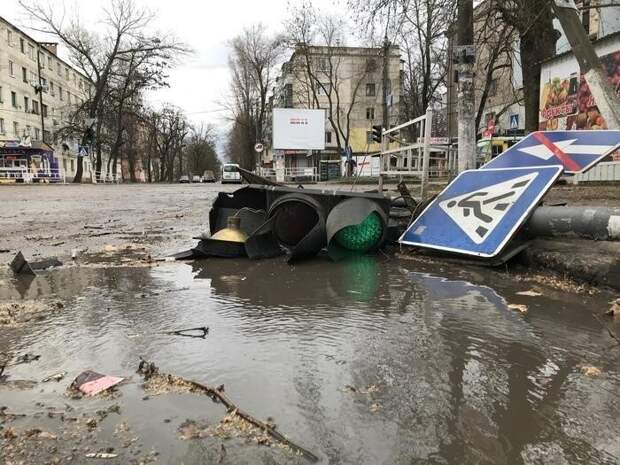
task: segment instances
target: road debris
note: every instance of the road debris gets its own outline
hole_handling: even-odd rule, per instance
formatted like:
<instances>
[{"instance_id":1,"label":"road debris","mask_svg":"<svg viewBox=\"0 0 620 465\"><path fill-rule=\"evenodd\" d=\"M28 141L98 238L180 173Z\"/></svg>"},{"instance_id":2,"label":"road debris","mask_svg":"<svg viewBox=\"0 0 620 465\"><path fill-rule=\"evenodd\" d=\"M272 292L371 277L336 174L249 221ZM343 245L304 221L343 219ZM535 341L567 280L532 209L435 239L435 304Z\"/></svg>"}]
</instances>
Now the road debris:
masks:
<instances>
[{"instance_id":1,"label":"road debris","mask_svg":"<svg viewBox=\"0 0 620 465\"><path fill-rule=\"evenodd\" d=\"M190 328L165 332L164 334L170 335L174 335L186 337L199 338L205 339L209 332L209 327L204 326L202 327Z\"/></svg>"},{"instance_id":2,"label":"road debris","mask_svg":"<svg viewBox=\"0 0 620 465\"><path fill-rule=\"evenodd\" d=\"M288 447L295 452L301 454L307 459L313 462L318 461L318 457L311 452L294 443L277 431L275 425L257 419L246 412L240 409L230 400L224 392L224 386L222 385L215 388L169 374L160 373L156 365L141 358L137 371L144 376L145 382L144 387L148 392L153 392L153 384L157 393L168 392L188 392L205 394L213 400L221 402L228 409L228 419L225 423L239 421L243 421L259 429L269 436L272 440L276 441ZM166 391L162 389L162 385L170 384L170 390ZM224 418L220 423L224 422Z\"/></svg>"},{"instance_id":3,"label":"road debris","mask_svg":"<svg viewBox=\"0 0 620 465\"><path fill-rule=\"evenodd\" d=\"M528 308L526 305L522 304L508 304L508 308L511 310L517 311L523 314L527 313L528 312Z\"/></svg>"},{"instance_id":4,"label":"road debris","mask_svg":"<svg viewBox=\"0 0 620 465\"><path fill-rule=\"evenodd\" d=\"M115 386L122 382L124 378L105 375L88 370L78 375L72 383L70 389L79 391L87 396L94 396Z\"/></svg>"},{"instance_id":5,"label":"road debris","mask_svg":"<svg viewBox=\"0 0 620 465\"><path fill-rule=\"evenodd\" d=\"M98 452L96 453L89 453L85 455L86 458L103 459L110 459L118 457L118 454L105 452Z\"/></svg>"},{"instance_id":6,"label":"road debris","mask_svg":"<svg viewBox=\"0 0 620 465\"><path fill-rule=\"evenodd\" d=\"M6 327L13 328L31 321L39 321L44 319L45 317L60 307L53 306L40 301L29 300L27 301L6 302L0 303L0 327Z\"/></svg>"},{"instance_id":7,"label":"road debris","mask_svg":"<svg viewBox=\"0 0 620 465\"><path fill-rule=\"evenodd\" d=\"M527 291L521 291L516 293L516 295L534 297L538 297L543 295L543 294L534 290L529 290Z\"/></svg>"},{"instance_id":8,"label":"road debris","mask_svg":"<svg viewBox=\"0 0 620 465\"><path fill-rule=\"evenodd\" d=\"M581 367L581 373L589 377L597 377L601 375L602 373L600 369L596 367L592 366L585 366Z\"/></svg>"},{"instance_id":9,"label":"road debris","mask_svg":"<svg viewBox=\"0 0 620 465\"><path fill-rule=\"evenodd\" d=\"M617 298L617 299L609 303L611 304L610 309L606 312L605 313L606 316L616 317L620 316L620 298Z\"/></svg>"},{"instance_id":10,"label":"road debris","mask_svg":"<svg viewBox=\"0 0 620 465\"><path fill-rule=\"evenodd\" d=\"M53 374L42 379L41 382L44 383L52 381L60 382L58 381L62 380L66 375L67 373L68 372L64 371L59 373Z\"/></svg>"},{"instance_id":11,"label":"road debris","mask_svg":"<svg viewBox=\"0 0 620 465\"><path fill-rule=\"evenodd\" d=\"M35 275L35 273L28 262L23 255L21 251L19 251L9 265L13 272L18 275L22 274L27 275Z\"/></svg>"}]
</instances>

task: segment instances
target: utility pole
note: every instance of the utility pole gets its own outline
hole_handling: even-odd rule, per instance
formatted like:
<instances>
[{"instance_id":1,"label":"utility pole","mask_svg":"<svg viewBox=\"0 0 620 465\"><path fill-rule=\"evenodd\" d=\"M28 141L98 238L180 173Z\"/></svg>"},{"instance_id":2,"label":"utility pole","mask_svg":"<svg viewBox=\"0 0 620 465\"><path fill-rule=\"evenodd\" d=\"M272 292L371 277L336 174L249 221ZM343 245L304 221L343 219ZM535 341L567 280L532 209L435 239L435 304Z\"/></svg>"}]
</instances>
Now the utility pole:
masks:
<instances>
[{"instance_id":1,"label":"utility pole","mask_svg":"<svg viewBox=\"0 0 620 465\"><path fill-rule=\"evenodd\" d=\"M42 76L41 71L42 71L40 58L41 54L40 50L37 47L36 51L37 55L38 83L35 87L35 92L39 94L39 101L41 121L41 140L45 143L45 126L44 117L45 119L43 108L43 93Z\"/></svg>"},{"instance_id":2,"label":"utility pole","mask_svg":"<svg viewBox=\"0 0 620 465\"><path fill-rule=\"evenodd\" d=\"M458 172L476 168L476 150L475 103L474 80L475 49L474 40L473 0L458 0L457 37L457 45L455 51L454 61L458 74L457 108L458 112Z\"/></svg>"},{"instance_id":3,"label":"utility pole","mask_svg":"<svg viewBox=\"0 0 620 465\"><path fill-rule=\"evenodd\" d=\"M620 101L609 81L607 75L593 46L583 26L576 6L573 0L551 0L551 6L562 27L580 67L581 74L583 74L598 108L610 129L620 129Z\"/></svg>"}]
</instances>

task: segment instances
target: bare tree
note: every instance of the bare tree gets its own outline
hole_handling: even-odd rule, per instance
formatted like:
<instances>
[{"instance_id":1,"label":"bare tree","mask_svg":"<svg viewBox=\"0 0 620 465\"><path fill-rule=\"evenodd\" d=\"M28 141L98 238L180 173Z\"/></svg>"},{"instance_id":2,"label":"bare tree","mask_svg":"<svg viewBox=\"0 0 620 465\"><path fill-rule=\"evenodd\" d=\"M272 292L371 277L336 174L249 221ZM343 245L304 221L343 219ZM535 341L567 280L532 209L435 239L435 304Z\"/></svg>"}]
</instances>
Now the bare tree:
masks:
<instances>
[{"instance_id":1,"label":"bare tree","mask_svg":"<svg viewBox=\"0 0 620 465\"><path fill-rule=\"evenodd\" d=\"M255 156L253 148L256 142L263 142L268 106L268 95L274 85L275 75L275 66L281 52L281 38L268 36L263 25L257 24L245 29L241 34L233 39L230 44L231 48L229 63L232 75L230 90L230 100L224 105L236 129L228 135L242 138L229 145L229 153L233 160L237 162L247 169L253 169L256 165Z\"/></svg>"},{"instance_id":2,"label":"bare tree","mask_svg":"<svg viewBox=\"0 0 620 465\"><path fill-rule=\"evenodd\" d=\"M365 39L378 43L381 39L388 43L398 43L403 53L404 62L402 116L408 120L424 114L429 105L437 101L445 88L447 68L448 30L455 17L456 0L348 0L348 5L353 12L357 23L365 33Z\"/></svg>"},{"instance_id":3,"label":"bare tree","mask_svg":"<svg viewBox=\"0 0 620 465\"><path fill-rule=\"evenodd\" d=\"M286 24L287 42L294 51L290 61L286 65L294 79L293 106L325 109L327 120L335 135L338 154L350 147L352 115L359 101L362 86L369 74L377 73L380 69L378 63L380 55L367 57L365 61L352 60L344 46L344 38L342 32L345 28L344 22L339 18L321 15L309 4L303 4L291 11L291 16Z\"/></svg>"},{"instance_id":4,"label":"bare tree","mask_svg":"<svg viewBox=\"0 0 620 465\"><path fill-rule=\"evenodd\" d=\"M148 10L137 6L133 0L111 0L109 8L104 10L100 23L103 27L103 32L97 33L83 23L78 15L68 16L65 9L58 6L58 2L45 3L34 0L20 0L20 4L35 22L34 28L38 31L55 35L68 47L72 61L91 81L92 89L84 111L86 118L82 125L81 144L86 145L94 136L96 147L95 171L101 173L102 155L101 139L106 97L116 70L122 68L120 62L129 63L132 57L139 62L169 61L178 54L188 52L187 48L173 39L162 39L156 34L147 35L147 30L153 18L153 14ZM74 182L81 182L83 170L82 158L80 155Z\"/></svg>"}]
</instances>

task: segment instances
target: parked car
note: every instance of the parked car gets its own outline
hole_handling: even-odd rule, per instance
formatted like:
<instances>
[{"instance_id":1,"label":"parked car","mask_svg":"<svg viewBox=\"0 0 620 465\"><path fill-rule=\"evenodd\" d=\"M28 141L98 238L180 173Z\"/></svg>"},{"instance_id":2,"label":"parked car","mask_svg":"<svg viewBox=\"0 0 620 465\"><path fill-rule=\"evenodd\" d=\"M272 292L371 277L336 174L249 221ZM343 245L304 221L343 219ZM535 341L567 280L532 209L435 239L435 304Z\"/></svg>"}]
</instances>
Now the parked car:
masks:
<instances>
[{"instance_id":1,"label":"parked car","mask_svg":"<svg viewBox=\"0 0 620 465\"><path fill-rule=\"evenodd\" d=\"M179 179L179 183L190 183L190 179L189 176L185 175L182 175Z\"/></svg>"},{"instance_id":2,"label":"parked car","mask_svg":"<svg viewBox=\"0 0 620 465\"><path fill-rule=\"evenodd\" d=\"M201 177L198 175L193 175L192 178L192 182L195 183L200 183L201 181Z\"/></svg>"},{"instance_id":3,"label":"parked car","mask_svg":"<svg viewBox=\"0 0 620 465\"><path fill-rule=\"evenodd\" d=\"M217 181L216 180L216 178L213 172L214 171L208 170L204 171L201 181L204 183L213 182Z\"/></svg>"},{"instance_id":4,"label":"parked car","mask_svg":"<svg viewBox=\"0 0 620 465\"><path fill-rule=\"evenodd\" d=\"M239 166L238 164L228 163L223 165L222 170L222 175L221 182L222 184L229 183L237 183L241 184L242 180L241 176L238 170Z\"/></svg>"}]
</instances>

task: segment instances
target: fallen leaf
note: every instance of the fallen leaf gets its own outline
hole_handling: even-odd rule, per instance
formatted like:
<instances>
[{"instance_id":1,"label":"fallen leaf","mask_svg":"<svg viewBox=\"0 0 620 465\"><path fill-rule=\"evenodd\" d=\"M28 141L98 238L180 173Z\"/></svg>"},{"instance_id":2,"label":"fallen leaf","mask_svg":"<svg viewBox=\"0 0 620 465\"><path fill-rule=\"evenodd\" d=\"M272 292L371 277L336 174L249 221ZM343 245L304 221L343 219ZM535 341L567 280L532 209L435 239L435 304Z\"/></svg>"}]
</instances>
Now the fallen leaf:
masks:
<instances>
[{"instance_id":1,"label":"fallen leaf","mask_svg":"<svg viewBox=\"0 0 620 465\"><path fill-rule=\"evenodd\" d=\"M512 310L518 311L523 314L527 313L528 312L528 308L526 305L520 304L510 304L509 303L508 308Z\"/></svg>"},{"instance_id":2,"label":"fallen leaf","mask_svg":"<svg viewBox=\"0 0 620 465\"><path fill-rule=\"evenodd\" d=\"M585 366L581 368L582 375L583 374L589 377L596 377L600 376L602 372L599 368L591 366Z\"/></svg>"},{"instance_id":3,"label":"fallen leaf","mask_svg":"<svg viewBox=\"0 0 620 465\"><path fill-rule=\"evenodd\" d=\"M50 432L42 431L37 434L37 438L42 439L48 439L53 440L57 439L57 436Z\"/></svg>"},{"instance_id":4,"label":"fallen leaf","mask_svg":"<svg viewBox=\"0 0 620 465\"><path fill-rule=\"evenodd\" d=\"M609 310L605 313L605 315L610 316L620 316L620 298L619 298L614 301L610 302L611 306Z\"/></svg>"},{"instance_id":5,"label":"fallen leaf","mask_svg":"<svg viewBox=\"0 0 620 465\"><path fill-rule=\"evenodd\" d=\"M378 412L381 408L381 406L377 403L375 403L370 406L370 411L374 413Z\"/></svg>"},{"instance_id":6,"label":"fallen leaf","mask_svg":"<svg viewBox=\"0 0 620 465\"><path fill-rule=\"evenodd\" d=\"M518 295L525 296L536 297L543 296L541 295L543 294L533 290L529 290L527 291L523 291L515 293Z\"/></svg>"}]
</instances>

